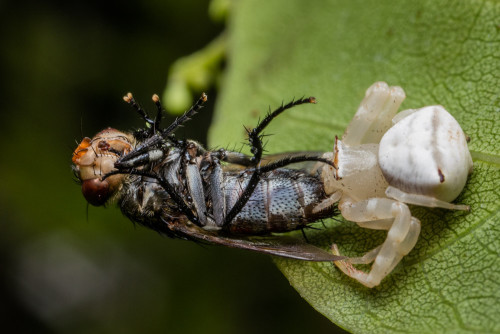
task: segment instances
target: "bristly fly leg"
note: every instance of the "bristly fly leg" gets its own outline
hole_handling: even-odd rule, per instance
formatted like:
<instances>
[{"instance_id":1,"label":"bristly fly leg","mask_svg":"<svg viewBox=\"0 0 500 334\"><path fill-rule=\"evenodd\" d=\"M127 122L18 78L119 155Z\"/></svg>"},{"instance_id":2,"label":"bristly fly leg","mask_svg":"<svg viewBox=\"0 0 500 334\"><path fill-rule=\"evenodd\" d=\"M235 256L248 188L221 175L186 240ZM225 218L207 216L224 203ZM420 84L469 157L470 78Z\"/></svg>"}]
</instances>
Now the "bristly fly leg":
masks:
<instances>
[{"instance_id":1,"label":"bristly fly leg","mask_svg":"<svg viewBox=\"0 0 500 334\"><path fill-rule=\"evenodd\" d=\"M309 103L316 103L316 99L312 97L300 99L281 106L272 112L267 114L265 118L257 124L257 126L251 130L247 130L249 143L251 147L251 152L253 155L251 161L255 166L249 182L236 202L227 215L226 214L224 225L228 226L233 219L234 219L247 203L254 191L261 177L262 173L271 171L284 166L288 164L297 162L322 159L320 161L327 161L318 157L291 157L288 159L283 159L274 163L269 164L264 167L259 166L262 159L263 149L262 140L263 136L261 133L268 124L276 117L284 111L298 105Z\"/></svg>"},{"instance_id":2,"label":"bristly fly leg","mask_svg":"<svg viewBox=\"0 0 500 334\"><path fill-rule=\"evenodd\" d=\"M147 124L149 128L147 131L150 135L154 134L158 128L161 122L162 113L162 109L161 104L158 108L159 97L155 93L152 98L154 102L158 109L157 115L154 120L150 118L146 112L137 102L134 98L130 92L125 96L124 95L123 100L132 106Z\"/></svg>"},{"instance_id":3,"label":"bristly fly leg","mask_svg":"<svg viewBox=\"0 0 500 334\"><path fill-rule=\"evenodd\" d=\"M160 129L160 126L162 110L161 103L157 94L153 95L153 101L157 107L157 115L154 121L149 118L146 113L136 102L131 93L129 93L123 99L131 105L150 126L150 131L147 131L144 140L141 144L128 154L119 159L115 164L115 168L137 168L155 160L159 160L163 157L166 146L170 143L175 146L183 145L174 139L173 132L184 123L190 120L192 116L196 114L207 100L207 96L204 92L196 103L180 117L178 118L165 129Z\"/></svg>"},{"instance_id":4,"label":"bristly fly leg","mask_svg":"<svg viewBox=\"0 0 500 334\"><path fill-rule=\"evenodd\" d=\"M153 121L135 100L130 92L124 98L125 102L129 103L149 125L150 129L133 134L143 140L140 146L136 147L133 151L123 156L115 162L116 171L106 174L103 179L115 174L129 174L145 176L157 179L160 184L176 204L181 212L190 220L195 224L199 224L199 220L170 183L163 176L136 169L152 162L160 160L164 155L169 143L175 146L184 145L173 138L173 132L180 126L187 121L202 108L203 104L208 100L205 92L193 106L164 130L160 129L163 109L159 97L155 94L152 99L157 108L157 115Z\"/></svg>"},{"instance_id":5,"label":"bristly fly leg","mask_svg":"<svg viewBox=\"0 0 500 334\"><path fill-rule=\"evenodd\" d=\"M184 123L190 120L192 116L194 116L203 106L203 105L207 100L207 95L203 92L201 96L193 106L180 117L178 118L171 124L165 129L161 131L164 138L166 138L170 135L179 127ZM161 107L159 100L155 103Z\"/></svg>"}]
</instances>

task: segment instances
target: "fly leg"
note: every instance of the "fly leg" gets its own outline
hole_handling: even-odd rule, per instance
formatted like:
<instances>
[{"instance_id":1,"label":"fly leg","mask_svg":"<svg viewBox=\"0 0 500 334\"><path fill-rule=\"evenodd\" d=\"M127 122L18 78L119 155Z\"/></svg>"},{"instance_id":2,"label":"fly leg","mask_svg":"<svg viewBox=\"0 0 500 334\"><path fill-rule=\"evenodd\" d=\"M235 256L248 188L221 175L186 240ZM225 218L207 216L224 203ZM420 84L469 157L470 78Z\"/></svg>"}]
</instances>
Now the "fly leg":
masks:
<instances>
[{"instance_id":1,"label":"fly leg","mask_svg":"<svg viewBox=\"0 0 500 334\"><path fill-rule=\"evenodd\" d=\"M308 98L300 99L289 103L280 107L271 113L268 113L266 117L252 130L247 130L248 134L248 138L253 156L250 160L255 166L255 167L249 181L234 205L226 216L224 225L227 226L237 215L247 203L254 191L261 177L262 173L278 168L278 163L264 171L260 165L262 158L263 150L262 139L263 135L260 134L268 124L276 117L284 111L298 105L308 103L316 103L315 97L310 97Z\"/></svg>"},{"instance_id":2,"label":"fly leg","mask_svg":"<svg viewBox=\"0 0 500 334\"><path fill-rule=\"evenodd\" d=\"M193 173L193 168L192 164L187 166L188 172L188 179L192 180L188 182L189 190L194 192L197 197L195 201L195 208L198 214L202 213L199 220L192 211L178 192L176 188L166 176L144 170L147 166L160 161L165 158L169 150L172 146L179 147L186 147L186 151L191 148L198 152L204 151L198 143L193 144L194 148L191 147L192 142L181 142L174 139L173 132L200 110L208 98L204 93L192 107L165 129L161 130L160 126L163 110L158 95L153 95L153 100L157 109L157 115L153 121L129 93L123 99L133 107L146 122L150 126L148 129L134 133L134 137L143 142L133 150L127 154L122 156L115 162L114 166L117 170L105 175L103 179L115 174L130 174L148 177L156 179L176 204L179 210L191 221L196 224L201 225L200 220L206 223L205 209L201 206L199 206L200 200L199 192L195 192L202 189L198 169ZM201 195L204 205L204 197L202 191ZM188 160L192 163L192 158Z\"/></svg>"},{"instance_id":3,"label":"fly leg","mask_svg":"<svg viewBox=\"0 0 500 334\"><path fill-rule=\"evenodd\" d=\"M212 202L212 208L215 221L217 227L221 227L225 225L226 202L225 193L223 187L223 173L219 162L222 161L249 167L254 165L250 157L236 152L229 152L221 149L215 152L210 152L204 156L200 169L201 173L208 182L209 186L208 188L209 196ZM272 160L266 163L263 160L259 166L260 175L285 166L294 163L312 161L318 161L329 164L333 166L333 162L327 159L322 157L322 154L314 152L296 152L289 155L280 155L278 160ZM245 171L252 171L252 168ZM332 203L327 207L331 207ZM339 201L336 198L335 202ZM254 167L253 172L256 170Z\"/></svg>"},{"instance_id":4,"label":"fly leg","mask_svg":"<svg viewBox=\"0 0 500 334\"><path fill-rule=\"evenodd\" d=\"M164 158L167 151L170 146L183 146L184 142L178 142L173 136L173 132L184 123L190 120L192 116L196 114L207 100L207 96L203 93L196 103L180 117L178 118L165 129L160 129L160 125L162 118L162 107L158 95L153 95L153 101L157 108L157 114L154 120L150 119L147 114L134 99L130 92L123 99L132 106L137 111L150 127L149 130L140 131L133 134L137 139L144 139L144 141L131 152L117 160L115 164L115 168L136 168L152 162L159 161Z\"/></svg>"},{"instance_id":5,"label":"fly leg","mask_svg":"<svg viewBox=\"0 0 500 334\"><path fill-rule=\"evenodd\" d=\"M287 163L288 164L296 162L315 161L319 161L324 162L332 160L324 158L324 152L306 151L301 152L292 152L275 154L263 156L261 160L261 166L266 166L270 164L281 160L288 161L287 159L293 158L291 162ZM230 163L246 167L255 167L255 161L254 163L252 157L239 152L227 151L223 149L220 149L218 154L219 160ZM313 169L312 167L310 168L306 167L306 169ZM298 159L295 162L294 159Z\"/></svg>"},{"instance_id":6,"label":"fly leg","mask_svg":"<svg viewBox=\"0 0 500 334\"><path fill-rule=\"evenodd\" d=\"M205 190L211 203L211 209L213 218L215 225L208 219L208 225L205 229L212 227L215 229L219 229L224 226L226 211L226 199L224 191L224 176L222 167L220 161L225 161L227 152L223 149L220 149L212 152L206 152L204 153L200 163L199 172L206 185Z\"/></svg>"},{"instance_id":7,"label":"fly leg","mask_svg":"<svg viewBox=\"0 0 500 334\"><path fill-rule=\"evenodd\" d=\"M197 162L197 157L204 152L203 148L198 143L191 141L187 141L187 144L184 150L184 156L181 165L181 171L180 173L186 181L187 188L193 205L199 219L200 225L203 227L208 224L213 226L213 222L208 219L207 212L204 189L202 180L202 176Z\"/></svg>"},{"instance_id":8,"label":"fly leg","mask_svg":"<svg viewBox=\"0 0 500 334\"><path fill-rule=\"evenodd\" d=\"M123 97L124 101L131 105L138 113L141 117L146 123L149 129L145 132L149 134L148 137L152 136L159 128L162 119L162 115L163 109L160 102L158 95L154 94L152 97L152 99L157 108L157 113L155 119L151 119L143 108L137 103L132 94L132 93L128 92L126 96Z\"/></svg>"}]
</instances>

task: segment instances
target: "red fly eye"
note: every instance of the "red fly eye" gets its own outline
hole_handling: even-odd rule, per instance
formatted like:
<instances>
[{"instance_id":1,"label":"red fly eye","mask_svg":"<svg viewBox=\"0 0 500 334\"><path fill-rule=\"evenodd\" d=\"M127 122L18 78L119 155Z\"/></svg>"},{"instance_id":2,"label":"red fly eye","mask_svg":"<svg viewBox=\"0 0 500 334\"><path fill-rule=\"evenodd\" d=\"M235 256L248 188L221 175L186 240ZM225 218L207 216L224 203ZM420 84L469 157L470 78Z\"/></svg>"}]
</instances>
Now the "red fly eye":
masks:
<instances>
[{"instance_id":1,"label":"red fly eye","mask_svg":"<svg viewBox=\"0 0 500 334\"><path fill-rule=\"evenodd\" d=\"M112 191L110 190L110 186L107 180L102 181L98 178L91 179L87 179L82 182L82 192L86 200L91 204L95 206L99 206L104 205L111 195Z\"/></svg>"}]
</instances>

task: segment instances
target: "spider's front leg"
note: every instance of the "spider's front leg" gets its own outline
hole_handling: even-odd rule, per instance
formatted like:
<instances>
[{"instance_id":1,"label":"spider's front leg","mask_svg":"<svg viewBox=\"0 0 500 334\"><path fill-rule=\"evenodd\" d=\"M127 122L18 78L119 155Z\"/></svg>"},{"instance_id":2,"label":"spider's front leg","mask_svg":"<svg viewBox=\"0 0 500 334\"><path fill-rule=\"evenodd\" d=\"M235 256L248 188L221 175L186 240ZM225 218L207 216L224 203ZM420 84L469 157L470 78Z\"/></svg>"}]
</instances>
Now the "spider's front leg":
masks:
<instances>
[{"instance_id":1,"label":"spider's front leg","mask_svg":"<svg viewBox=\"0 0 500 334\"><path fill-rule=\"evenodd\" d=\"M381 280L390 273L403 257L411 251L417 242L420 231L420 221L412 216L407 205L398 201L384 198L373 198L357 202L353 202L348 199L342 201L339 207L344 217L349 220L357 223L361 227L372 229L388 230L388 234L384 243L361 257L357 258L351 258L347 260L334 262L344 273L370 288L380 284ZM351 263L370 263L373 262L370 272L366 273L353 267ZM335 255L340 255L336 245L332 245L332 250Z\"/></svg>"},{"instance_id":2,"label":"spider's front leg","mask_svg":"<svg viewBox=\"0 0 500 334\"><path fill-rule=\"evenodd\" d=\"M397 86L389 86L384 82L376 82L366 90L365 97L361 103L354 117L346 129L342 138L342 142L349 146L371 143L378 143L384 134L392 125L392 120L406 96L402 88Z\"/></svg>"}]
</instances>

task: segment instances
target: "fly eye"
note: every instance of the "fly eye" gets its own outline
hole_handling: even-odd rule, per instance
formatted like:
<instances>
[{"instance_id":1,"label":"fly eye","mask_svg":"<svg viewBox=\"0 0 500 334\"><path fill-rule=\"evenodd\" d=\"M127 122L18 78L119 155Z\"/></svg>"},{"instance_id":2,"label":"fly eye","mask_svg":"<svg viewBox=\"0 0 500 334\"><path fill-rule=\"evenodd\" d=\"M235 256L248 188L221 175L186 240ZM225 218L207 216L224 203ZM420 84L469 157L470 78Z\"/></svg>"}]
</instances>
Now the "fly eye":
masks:
<instances>
[{"instance_id":1,"label":"fly eye","mask_svg":"<svg viewBox=\"0 0 500 334\"><path fill-rule=\"evenodd\" d=\"M99 206L104 205L109 198L112 192L111 193L109 182L106 180L101 180L98 178L91 179L87 179L82 182L82 192L86 200L91 204L95 206Z\"/></svg>"}]
</instances>

